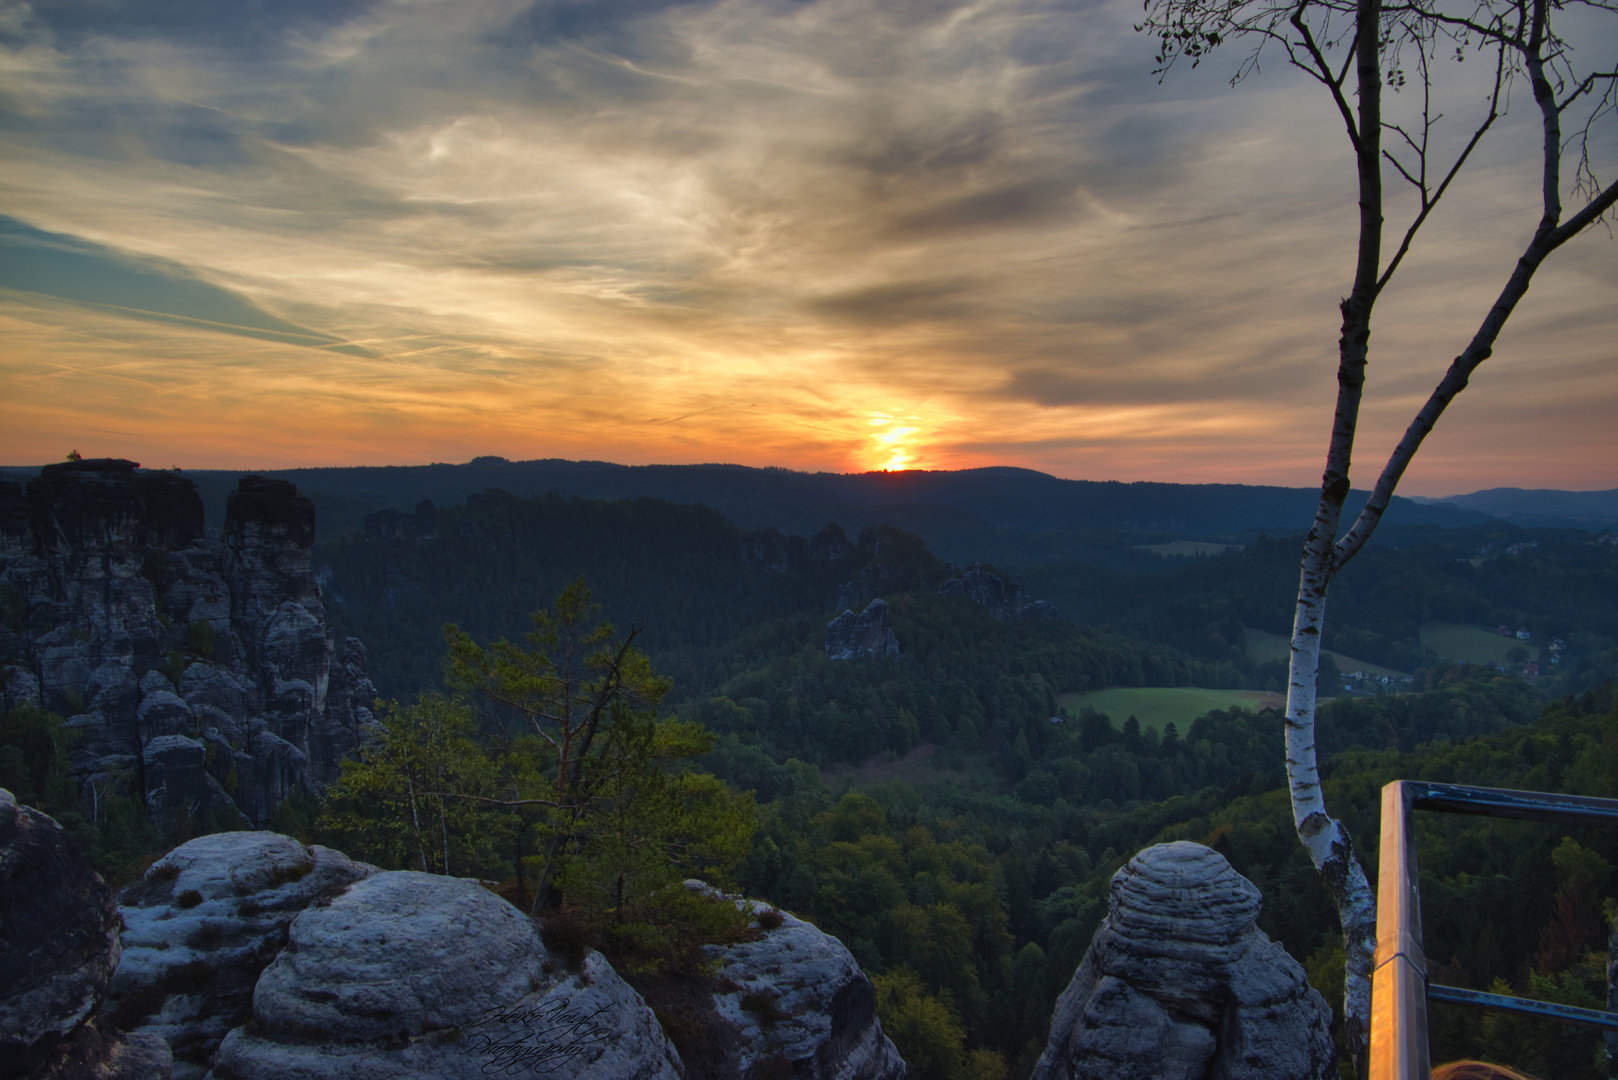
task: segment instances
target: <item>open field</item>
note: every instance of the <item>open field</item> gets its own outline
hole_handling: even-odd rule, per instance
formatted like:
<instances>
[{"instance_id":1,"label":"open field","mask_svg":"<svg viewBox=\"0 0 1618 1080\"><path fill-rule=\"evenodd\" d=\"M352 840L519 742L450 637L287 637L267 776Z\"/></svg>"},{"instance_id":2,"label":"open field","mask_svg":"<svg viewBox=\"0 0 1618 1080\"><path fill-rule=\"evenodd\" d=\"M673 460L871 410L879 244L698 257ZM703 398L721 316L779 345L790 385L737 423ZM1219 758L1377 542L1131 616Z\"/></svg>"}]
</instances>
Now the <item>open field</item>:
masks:
<instances>
[{"instance_id":1,"label":"open field","mask_svg":"<svg viewBox=\"0 0 1618 1080\"><path fill-rule=\"evenodd\" d=\"M1242 545L1180 540L1171 542L1147 545L1136 545L1136 549L1150 551L1166 556L1209 556L1223 553L1228 550L1242 550Z\"/></svg>"},{"instance_id":2,"label":"open field","mask_svg":"<svg viewBox=\"0 0 1618 1080\"><path fill-rule=\"evenodd\" d=\"M1532 652L1537 652L1537 642L1522 642L1514 637L1502 637L1493 631L1467 625L1448 623L1431 623L1421 627L1421 640L1424 647L1432 649L1442 659L1482 664L1492 662L1501 666L1508 666L1507 652L1516 646L1529 646Z\"/></svg>"},{"instance_id":3,"label":"open field","mask_svg":"<svg viewBox=\"0 0 1618 1080\"><path fill-rule=\"evenodd\" d=\"M1244 627L1244 633L1248 654L1261 662L1272 659L1288 659L1291 641L1285 636ZM1406 675L1410 674L1350 657L1331 650L1324 650L1333 656L1341 672L1363 671L1368 674L1381 675ZM1423 632L1423 644L1427 644Z\"/></svg>"},{"instance_id":4,"label":"open field","mask_svg":"<svg viewBox=\"0 0 1618 1080\"><path fill-rule=\"evenodd\" d=\"M1267 706L1284 707L1284 695L1262 691L1189 688L1112 688L1100 691L1058 695L1058 701L1074 717L1081 708L1089 707L1106 714L1119 726L1130 715L1136 716L1143 729L1161 729L1167 722L1173 722L1183 732L1192 720L1214 709L1226 709L1237 706L1256 711Z\"/></svg>"}]
</instances>

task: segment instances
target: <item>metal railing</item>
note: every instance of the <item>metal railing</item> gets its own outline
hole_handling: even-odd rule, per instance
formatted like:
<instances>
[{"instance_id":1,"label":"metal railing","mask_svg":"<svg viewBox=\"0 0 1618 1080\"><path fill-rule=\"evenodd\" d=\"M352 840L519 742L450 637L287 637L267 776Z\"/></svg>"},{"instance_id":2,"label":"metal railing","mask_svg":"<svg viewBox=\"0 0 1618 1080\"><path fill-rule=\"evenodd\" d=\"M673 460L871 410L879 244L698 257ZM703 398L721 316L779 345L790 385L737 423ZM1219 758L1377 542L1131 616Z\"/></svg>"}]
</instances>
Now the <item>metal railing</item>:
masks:
<instances>
[{"instance_id":1,"label":"metal railing","mask_svg":"<svg viewBox=\"0 0 1618 1080\"><path fill-rule=\"evenodd\" d=\"M1542 1018L1618 1030L1618 1012L1594 1010L1427 983L1427 965L1423 951L1413 815L1415 809L1556 823L1566 826L1618 826L1618 800L1412 781L1395 781L1383 787L1377 903L1377 947L1374 962L1370 1040L1370 1080L1428 1080L1431 1071L1427 1013L1429 1000L1528 1014Z\"/></svg>"}]
</instances>

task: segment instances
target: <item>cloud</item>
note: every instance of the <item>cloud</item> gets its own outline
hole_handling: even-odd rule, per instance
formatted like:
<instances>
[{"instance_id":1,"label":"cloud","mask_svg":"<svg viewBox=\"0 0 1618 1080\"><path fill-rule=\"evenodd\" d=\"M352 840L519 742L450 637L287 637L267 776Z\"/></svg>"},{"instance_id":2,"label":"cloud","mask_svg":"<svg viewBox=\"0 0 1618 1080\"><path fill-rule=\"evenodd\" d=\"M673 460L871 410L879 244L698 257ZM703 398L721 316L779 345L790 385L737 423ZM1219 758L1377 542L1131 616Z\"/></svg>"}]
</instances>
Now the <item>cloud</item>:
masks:
<instances>
[{"instance_id":1,"label":"cloud","mask_svg":"<svg viewBox=\"0 0 1618 1080\"><path fill-rule=\"evenodd\" d=\"M1111 0L585 2L581 0L196 5L87 1L8 8L0 83L0 205L20 239L0 307L29 345L27 362L9 361L7 413L59 454L45 422L135 431L89 409L119 407L118 381L139 378L179 410L218 400L229 423L169 422L198 456L234 454L242 432L275 423L278 461L456 459L461 452L865 467L873 415L914 417L919 464L1015 462L1073 475L1173 478L1227 466L1242 478L1312 482L1332 379L1338 305L1352 267L1353 183L1334 110L1297 75L1274 69L1232 90L1216 61L1158 83L1133 5ZM1367 438L1388 441L1499 285L1483 268L1509 264L1524 171L1511 117L1451 214L1439 215L1375 336ZM1550 469L1603 428L1554 420L1577 397L1614 400L1586 360L1618 335L1609 304L1611 260L1570 253L1567 283L1534 294L1520 316L1540 355L1577 358L1495 422L1536 434ZM164 412L153 404L143 427L161 446ZM0 453L24 461L22 434L6 434Z\"/></svg>"},{"instance_id":2,"label":"cloud","mask_svg":"<svg viewBox=\"0 0 1618 1080\"><path fill-rule=\"evenodd\" d=\"M163 259L127 255L65 235L48 233L0 214L0 288L28 291L95 307L112 308L131 316L210 325L228 332L307 345L341 345L340 339L317 333L270 314L240 296L196 278L181 265Z\"/></svg>"}]
</instances>

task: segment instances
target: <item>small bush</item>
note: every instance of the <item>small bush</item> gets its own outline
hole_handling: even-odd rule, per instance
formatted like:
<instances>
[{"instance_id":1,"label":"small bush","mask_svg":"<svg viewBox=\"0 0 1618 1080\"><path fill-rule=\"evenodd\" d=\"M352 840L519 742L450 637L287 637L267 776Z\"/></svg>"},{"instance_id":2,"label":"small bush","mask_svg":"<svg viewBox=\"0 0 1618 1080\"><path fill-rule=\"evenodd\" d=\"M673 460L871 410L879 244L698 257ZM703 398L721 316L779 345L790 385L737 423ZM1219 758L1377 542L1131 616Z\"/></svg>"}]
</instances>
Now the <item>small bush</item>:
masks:
<instances>
[{"instance_id":1,"label":"small bush","mask_svg":"<svg viewBox=\"0 0 1618 1080\"><path fill-rule=\"evenodd\" d=\"M787 1019L791 1016L779 1008L777 995L766 990L754 990L742 996L740 1003L742 1009L753 1014L764 1031L771 1031L780 1020Z\"/></svg>"},{"instance_id":2,"label":"small bush","mask_svg":"<svg viewBox=\"0 0 1618 1080\"><path fill-rule=\"evenodd\" d=\"M180 868L177 864L169 863L157 863L149 869L146 876L151 881L173 881L180 875Z\"/></svg>"},{"instance_id":3,"label":"small bush","mask_svg":"<svg viewBox=\"0 0 1618 1080\"><path fill-rule=\"evenodd\" d=\"M218 948L223 939L224 934L223 927L216 922L205 920L188 936L186 943L189 947L203 951L211 951Z\"/></svg>"},{"instance_id":4,"label":"small bush","mask_svg":"<svg viewBox=\"0 0 1618 1080\"><path fill-rule=\"evenodd\" d=\"M184 909L194 908L202 903L202 895L196 889L188 889L181 892L175 899L175 906Z\"/></svg>"},{"instance_id":5,"label":"small bush","mask_svg":"<svg viewBox=\"0 0 1618 1080\"><path fill-rule=\"evenodd\" d=\"M164 989L171 993L189 994L201 992L209 987L215 980L217 973L213 966L204 960L195 960L179 966L169 971L163 981Z\"/></svg>"},{"instance_id":6,"label":"small bush","mask_svg":"<svg viewBox=\"0 0 1618 1080\"><path fill-rule=\"evenodd\" d=\"M779 929L784 923L784 917L778 909L771 907L758 913L756 919L761 928L767 931Z\"/></svg>"},{"instance_id":7,"label":"small bush","mask_svg":"<svg viewBox=\"0 0 1618 1080\"><path fill-rule=\"evenodd\" d=\"M796 1067L784 1052L778 1052L768 1057L757 1061L748 1072L746 1080L792 1080L798 1075Z\"/></svg>"},{"instance_id":8,"label":"small bush","mask_svg":"<svg viewBox=\"0 0 1618 1080\"><path fill-rule=\"evenodd\" d=\"M541 919L541 938L547 948L561 958L568 969L576 974L582 971L588 950L594 945L594 935L584 921L568 912L558 912Z\"/></svg>"},{"instance_id":9,"label":"small bush","mask_svg":"<svg viewBox=\"0 0 1618 1080\"><path fill-rule=\"evenodd\" d=\"M300 881L312 870L312 863L308 863L285 867L277 867L270 875L266 884L266 888L275 889L286 883Z\"/></svg>"},{"instance_id":10,"label":"small bush","mask_svg":"<svg viewBox=\"0 0 1618 1080\"><path fill-rule=\"evenodd\" d=\"M157 667L170 681L176 689L180 686L187 664L187 660L183 651L177 649L171 651Z\"/></svg>"},{"instance_id":11,"label":"small bush","mask_svg":"<svg viewBox=\"0 0 1618 1080\"><path fill-rule=\"evenodd\" d=\"M154 985L141 987L119 997L110 1015L115 1026L123 1030L128 1030L140 1024L143 1020L159 1011L166 997L165 991Z\"/></svg>"},{"instance_id":12,"label":"small bush","mask_svg":"<svg viewBox=\"0 0 1618 1080\"><path fill-rule=\"evenodd\" d=\"M205 660L211 661L215 658L217 650L217 636L212 624L203 620L198 620L188 624L188 644L191 652Z\"/></svg>"}]
</instances>

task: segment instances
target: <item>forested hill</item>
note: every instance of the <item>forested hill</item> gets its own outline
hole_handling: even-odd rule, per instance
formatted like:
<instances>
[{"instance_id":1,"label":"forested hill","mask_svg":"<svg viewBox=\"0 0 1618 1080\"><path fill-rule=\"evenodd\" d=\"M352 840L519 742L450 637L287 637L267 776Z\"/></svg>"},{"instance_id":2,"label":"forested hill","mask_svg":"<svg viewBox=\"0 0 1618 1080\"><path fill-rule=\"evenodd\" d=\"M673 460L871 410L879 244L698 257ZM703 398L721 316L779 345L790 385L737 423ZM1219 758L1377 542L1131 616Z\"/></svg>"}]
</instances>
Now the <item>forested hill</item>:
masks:
<instances>
[{"instance_id":1,"label":"forested hill","mask_svg":"<svg viewBox=\"0 0 1618 1080\"><path fill-rule=\"evenodd\" d=\"M550 459L520 462L485 456L465 464L279 470L263 474L288 479L315 502L324 537L361 530L364 515L390 506L407 511L423 498L441 505L463 502L467 496L493 486L520 495L555 493L601 499L651 497L710 506L746 528L772 527L806 536L830 521L839 521L853 534L866 525L890 524L918 534L943 558L1034 562L1072 557L1086 534L1120 531L1164 533L1161 539L1292 532L1308 527L1318 494L1312 489L1219 484L1201 485L1064 480L1031 470L1001 467L956 471L847 474L809 473L728 465L623 465ZM1489 521L1489 514L1443 505L1426 506L1397 497L1387 519L1394 524L1464 525ZM196 469L185 474L198 483L213 520L221 520L224 496L239 474ZM1365 492L1354 492L1348 501L1350 513L1363 504Z\"/></svg>"},{"instance_id":2,"label":"forested hill","mask_svg":"<svg viewBox=\"0 0 1618 1080\"><path fill-rule=\"evenodd\" d=\"M566 583L582 578L620 629L645 628L638 642L676 682L676 698L696 701L745 673L779 683L769 694L798 699L805 713L794 720L819 733L851 724L862 728L857 736L790 738L790 750L809 759L858 757L885 749L903 752L927 733L914 720L924 707L894 687L927 680L934 665L948 669L926 697L948 696L947 704L930 710L956 724L964 711L982 729L986 710L1043 724L1056 709L1054 693L1116 685L1245 687L1248 667L1222 655L1207 662L1061 620L997 621L965 596L939 596L939 587L957 572L914 535L888 526L869 527L850 539L838 528L810 538L742 528L711 509L651 499L601 501L547 495L523 498L495 489L434 513L431 524L388 538L317 544L315 554L334 628L367 642L372 677L383 696L406 699L439 685L444 623L455 622L478 639L519 638L528 628L528 613L547 604ZM822 649L827 622L846 607L860 609L877 597L888 600L905 659L885 665L833 664Z\"/></svg>"}]
</instances>

